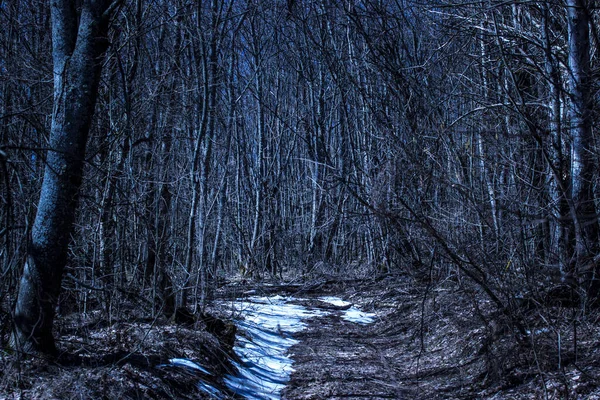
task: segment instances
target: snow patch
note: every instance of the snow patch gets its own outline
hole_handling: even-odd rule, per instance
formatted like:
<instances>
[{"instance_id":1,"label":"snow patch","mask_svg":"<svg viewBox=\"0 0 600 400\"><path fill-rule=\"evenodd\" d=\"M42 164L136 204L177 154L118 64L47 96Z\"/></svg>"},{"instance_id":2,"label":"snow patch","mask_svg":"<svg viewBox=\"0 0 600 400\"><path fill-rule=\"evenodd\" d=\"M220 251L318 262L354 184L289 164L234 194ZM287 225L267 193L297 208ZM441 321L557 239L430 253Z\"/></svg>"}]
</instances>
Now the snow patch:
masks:
<instances>
[{"instance_id":1,"label":"snow patch","mask_svg":"<svg viewBox=\"0 0 600 400\"><path fill-rule=\"evenodd\" d=\"M375 313L370 313L362 311L355 306L352 307L345 311L341 319L351 322L359 324L366 325L374 322Z\"/></svg>"},{"instance_id":2,"label":"snow patch","mask_svg":"<svg viewBox=\"0 0 600 400\"><path fill-rule=\"evenodd\" d=\"M288 352L291 346L299 342L291 336L306 328L306 319L333 314L336 311L308 308L298 304L295 297L273 296L269 297L253 296L246 299L233 302L233 310L242 317L235 321L238 328L238 334L234 350L241 361L233 363L237 371L236 375L229 374L224 377L224 383L234 393L248 399L257 399L280 400L280 393L286 385L293 370L293 361ZM363 312L356 306L337 297L325 296L318 299L338 307L349 307L340 311L344 320L360 324L368 324L374 322L375 314ZM179 358L169 359L170 365L195 370L211 376L205 368L190 360ZM215 398L226 398L223 392L206 382L198 382L199 389Z\"/></svg>"},{"instance_id":3,"label":"snow patch","mask_svg":"<svg viewBox=\"0 0 600 400\"><path fill-rule=\"evenodd\" d=\"M210 372L203 367L196 363L190 360L181 358L173 358L169 360L169 361L172 366L188 368L194 370L196 370L208 375L212 375Z\"/></svg>"},{"instance_id":4,"label":"snow patch","mask_svg":"<svg viewBox=\"0 0 600 400\"><path fill-rule=\"evenodd\" d=\"M353 305L348 309L343 312L342 319L351 322L365 325L375 322L376 313L370 313L361 311L357 306ZM319 300L339 307L343 307L353 304L337 297L329 296L325 296L323 297L319 297Z\"/></svg>"},{"instance_id":5,"label":"snow patch","mask_svg":"<svg viewBox=\"0 0 600 400\"><path fill-rule=\"evenodd\" d=\"M234 350L241 359L241 363L236 365L238 376L229 375L225 377L225 383L235 393L243 396L248 399L279 399L281 390L285 387L293 370L292 366L293 362L287 353L289 348L299 342L290 335L306 328L305 320L313 317L327 315L325 311L313 309L310 310L303 306L290 303L296 298L283 296L261 297L256 296L234 303L234 309L245 318L236 322L238 329L244 333L239 336Z\"/></svg>"},{"instance_id":6,"label":"snow patch","mask_svg":"<svg viewBox=\"0 0 600 400\"><path fill-rule=\"evenodd\" d=\"M338 307L342 307L350 305L352 303L343 300L337 297L329 296L323 296L318 298L320 301L331 304Z\"/></svg>"}]
</instances>

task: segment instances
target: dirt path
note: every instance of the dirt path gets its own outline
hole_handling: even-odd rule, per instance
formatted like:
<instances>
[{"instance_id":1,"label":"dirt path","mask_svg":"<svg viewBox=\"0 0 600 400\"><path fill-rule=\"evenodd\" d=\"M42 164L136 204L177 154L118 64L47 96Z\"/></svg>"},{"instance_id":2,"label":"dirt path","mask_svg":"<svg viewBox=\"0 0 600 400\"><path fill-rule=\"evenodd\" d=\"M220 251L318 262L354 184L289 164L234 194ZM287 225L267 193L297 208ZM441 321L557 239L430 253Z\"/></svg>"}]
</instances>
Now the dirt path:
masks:
<instances>
[{"instance_id":1,"label":"dirt path","mask_svg":"<svg viewBox=\"0 0 600 400\"><path fill-rule=\"evenodd\" d=\"M481 301L477 303L477 312L469 292L459 292L453 287L440 287L428 292L397 280L375 281L361 285L345 285L321 288L321 292L309 294L313 302L321 295L338 296L368 312L377 313L375 323L363 325L341 319L342 310L309 320L307 329L294 335L300 342L290 349L294 363L290 382L282 393L282 399L421 399L429 400L446 399L600 399L598 359L600 353L594 340L595 325L580 328L580 365L571 362L560 370L555 368L557 358L552 352L552 337L547 338L541 333L535 337L535 347L528 343L519 346L510 331L498 334L482 321L502 320L491 305Z\"/></svg>"},{"instance_id":2,"label":"dirt path","mask_svg":"<svg viewBox=\"0 0 600 400\"><path fill-rule=\"evenodd\" d=\"M482 390L481 384L485 380L486 358L478 354L478 341L465 337L475 335L479 332L473 328L470 313L464 313L464 318L460 317L464 304L445 302L452 307L453 318L444 317L450 310L439 309L433 313L422 314L423 295L409 287L402 288L395 281L390 284L373 282L359 287L352 286L338 287L326 294L340 297L367 312L374 312L377 316L374 323L363 325L342 319L343 310L334 311L328 316L309 319L307 329L294 335L300 342L290 349L294 363L290 382L281 394L283 399L452 399L492 398L495 394Z\"/></svg>"},{"instance_id":3,"label":"dirt path","mask_svg":"<svg viewBox=\"0 0 600 400\"><path fill-rule=\"evenodd\" d=\"M576 363L567 348L563 349L561 369L557 368L556 337L553 331L537 326L529 343L517 343L511 331L493 330L492 322L502 323L502 316L491 305L472 296L468 289L450 283L429 289L412 284L409 279L390 277L386 279L335 281L305 285L272 285L251 290L260 296L283 295L307 309L328 311L305 319L307 329L288 335L300 341L288 350L294 360L292 376L280 396L284 399L407 399L412 400L465 399L600 399L600 350L598 339L600 315L595 313L594 322L578 325L578 357ZM224 388L221 377L226 374L234 374L230 356L233 323L204 318L191 325L175 324L165 320L139 318L132 307L131 314L122 313L121 320L108 324L100 313L87 315L85 320L78 313L62 319L56 328L59 342L65 353L60 363L38 358L20 361L6 352L0 355L0 399L126 398L173 399L216 398L198 388L221 387L224 398L231 391ZM352 308L348 303L326 301L332 296L339 297L366 312L378 315L373 323L363 325L343 319ZM231 317L230 301L240 297L248 288L230 287L222 298L227 300L213 310L226 319ZM188 368L188 359L209 370L209 375L197 368ZM277 324L277 334L287 335L285 326ZM285 315L294 314L291 307Z\"/></svg>"},{"instance_id":4,"label":"dirt path","mask_svg":"<svg viewBox=\"0 0 600 400\"><path fill-rule=\"evenodd\" d=\"M419 301L418 297L378 283L358 286L352 284L335 287L324 288L325 292L314 294L314 298L324 295L338 296L365 312L375 313L374 323L361 324L343 319L344 309L335 310L326 316L308 320L308 328L294 336L300 341L289 350L295 363L289 384L282 393L282 399L413 399L422 398L422 389L411 374L414 369L415 339L414 319L410 317L411 311L415 309Z\"/></svg>"},{"instance_id":5,"label":"dirt path","mask_svg":"<svg viewBox=\"0 0 600 400\"><path fill-rule=\"evenodd\" d=\"M300 343L291 349L295 363L290 383L281 397L285 399L365 399L414 398L410 390L402 389L402 384L396 381L396 374L386 350L391 344L389 340L374 336L376 325L367 326L345 321L337 314L311 320L308 329L296 335Z\"/></svg>"}]
</instances>

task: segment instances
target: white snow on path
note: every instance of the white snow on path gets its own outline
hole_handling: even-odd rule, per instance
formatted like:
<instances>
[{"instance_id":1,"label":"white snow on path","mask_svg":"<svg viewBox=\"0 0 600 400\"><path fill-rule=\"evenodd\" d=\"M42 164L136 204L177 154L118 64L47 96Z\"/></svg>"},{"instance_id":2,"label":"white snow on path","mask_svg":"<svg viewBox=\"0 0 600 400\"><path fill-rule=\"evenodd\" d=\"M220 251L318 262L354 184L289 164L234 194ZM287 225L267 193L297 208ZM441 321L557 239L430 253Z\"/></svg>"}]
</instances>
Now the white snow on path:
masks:
<instances>
[{"instance_id":1,"label":"white snow on path","mask_svg":"<svg viewBox=\"0 0 600 400\"><path fill-rule=\"evenodd\" d=\"M236 376L228 375L225 379L227 386L236 393L242 395L248 399L279 399L281 391L285 386L293 369L291 359L287 354L288 349L299 341L292 338L291 334L305 329L306 325L304 321L309 318L326 315L326 311L315 309L308 309L304 306L289 303L295 299L291 297L275 296L271 297L253 297L234 303L234 309L242 314L245 319L235 322L241 332L234 349L242 361L241 365L236 365L240 374Z\"/></svg>"},{"instance_id":2,"label":"white snow on path","mask_svg":"<svg viewBox=\"0 0 600 400\"><path fill-rule=\"evenodd\" d=\"M297 303L302 300L291 297L278 296L264 297L255 296L238 300L231 303L236 315L242 316L235 321L238 331L234 349L241 362L232 362L238 371L236 375L225 375L224 382L233 393L252 400L280 400L280 392L286 385L293 370L293 361L288 353L290 347L299 342L292 335L306 328L306 320L315 317L330 315L339 311L325 310L314 307L308 308ZM374 322L375 314L360 311L356 306L337 297L328 296L318 298L320 301L341 307L350 306L347 310L340 310L343 319L354 323L367 324ZM170 359L171 365L197 370L207 374L211 374L200 365L185 359ZM217 399L226 398L222 392L205 382L199 382L198 388Z\"/></svg>"},{"instance_id":3,"label":"white snow on path","mask_svg":"<svg viewBox=\"0 0 600 400\"><path fill-rule=\"evenodd\" d=\"M280 399L280 393L287 383L293 369L292 365L293 361L287 353L290 347L299 342L292 338L292 334L303 330L306 326L305 320L319 316L331 315L332 311L315 308L307 308L294 302L299 299L292 297L275 296L269 297L261 297L255 296L234 303L234 309L242 315L243 319L236 321L239 331L238 339L234 350L242 361L240 365L236 365L239 372L237 376L228 375L225 379L227 386L235 393L242 395L248 399ZM342 311L342 319L361 324L368 324L374 322L375 314L363 312L353 305L347 310ZM352 304L339 298L328 296L319 298L319 300L337 306L346 306Z\"/></svg>"},{"instance_id":4,"label":"white snow on path","mask_svg":"<svg viewBox=\"0 0 600 400\"><path fill-rule=\"evenodd\" d=\"M361 311L357 306L353 305L351 307L343 312L342 319L347 321L365 325L369 324L374 322L376 314ZM336 297L327 296L317 298L321 301L340 307L351 305L352 303L348 302Z\"/></svg>"}]
</instances>

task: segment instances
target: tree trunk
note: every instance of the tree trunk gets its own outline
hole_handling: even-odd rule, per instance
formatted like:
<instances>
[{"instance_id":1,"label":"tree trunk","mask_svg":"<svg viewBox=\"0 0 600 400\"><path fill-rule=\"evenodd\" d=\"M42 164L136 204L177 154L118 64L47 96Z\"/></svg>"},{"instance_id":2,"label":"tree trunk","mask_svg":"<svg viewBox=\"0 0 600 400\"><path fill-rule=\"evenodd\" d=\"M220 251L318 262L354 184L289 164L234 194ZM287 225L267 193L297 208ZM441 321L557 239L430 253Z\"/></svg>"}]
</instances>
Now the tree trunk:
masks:
<instances>
[{"instance_id":1,"label":"tree trunk","mask_svg":"<svg viewBox=\"0 0 600 400\"><path fill-rule=\"evenodd\" d=\"M562 281L566 280L569 274L568 261L573 253L571 238L573 234L572 224L568 223L569 219L569 205L567 192L569 185L570 176L568 144L563 132L562 111L563 107L561 78L557 60L555 56L550 38L550 16L548 7L546 3L543 10L542 28L545 58L545 69L549 78L548 82L550 102L549 113L549 128L550 134L548 138L548 161L550 165L550 173L548 179L548 185L551 202L550 208L553 214L553 220L556 221L551 229L551 243L554 248L554 255L550 259L558 263Z\"/></svg>"},{"instance_id":2,"label":"tree trunk","mask_svg":"<svg viewBox=\"0 0 600 400\"><path fill-rule=\"evenodd\" d=\"M585 287L599 286L590 280L595 276L595 268L592 264L593 258L598 249L598 223L594 199L593 186L595 159L592 147L593 143L591 124L591 100L589 19L584 0L567 0L567 8L569 55L569 69L571 106L570 111L572 143L572 188L571 192L573 208L573 218L575 229L575 264L573 271L575 275Z\"/></svg>"},{"instance_id":3,"label":"tree trunk","mask_svg":"<svg viewBox=\"0 0 600 400\"><path fill-rule=\"evenodd\" d=\"M51 2L54 72L54 103L49 148L43 182L36 216L32 230L26 262L20 284L14 315L15 328L13 340L16 348L26 352L37 351L53 355L56 351L52 328L59 293L77 206L87 139L95 107L104 53L108 45L107 35L109 15L118 2L102 1L87 1L77 10L75 0L55 0Z\"/></svg>"}]
</instances>

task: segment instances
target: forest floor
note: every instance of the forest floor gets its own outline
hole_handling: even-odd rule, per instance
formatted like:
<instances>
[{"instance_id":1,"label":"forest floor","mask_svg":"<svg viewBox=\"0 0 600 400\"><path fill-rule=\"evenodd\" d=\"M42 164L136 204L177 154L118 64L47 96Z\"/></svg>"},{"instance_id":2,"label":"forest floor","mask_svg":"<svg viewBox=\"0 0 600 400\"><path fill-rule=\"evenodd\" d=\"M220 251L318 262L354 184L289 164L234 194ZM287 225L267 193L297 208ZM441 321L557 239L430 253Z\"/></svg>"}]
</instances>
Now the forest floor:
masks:
<instances>
[{"instance_id":1,"label":"forest floor","mask_svg":"<svg viewBox=\"0 0 600 400\"><path fill-rule=\"evenodd\" d=\"M84 314L76 314L57 320L55 337L61 353L57 359L34 357L19 359L15 353L8 348L0 350L0 400L35 399L170 399L176 400L210 398L199 390L198 384L200 380L209 382L223 392L227 392L220 377L233 371L230 362L235 331L232 324L218 320L208 321L197 321L192 324L175 323L161 318L140 318L141 310L131 309L119 311L119 318L109 322L100 311ZM193 360L195 364L188 364L186 360Z\"/></svg>"},{"instance_id":2,"label":"forest floor","mask_svg":"<svg viewBox=\"0 0 600 400\"><path fill-rule=\"evenodd\" d=\"M479 295L476 308L472 294L460 293L461 289L453 285L429 290L408 285L400 279L391 277L367 282L342 282L322 288L317 295L337 295L366 311L378 314L374 324L358 325L333 315L310 319L308 328L295 336L301 342L290 349L294 360L294 371L282 397L286 399L570 399L600 399L600 349L597 344L600 339L598 319L579 327L578 356L576 363L566 334L560 369L554 334L542 330L530 342L519 343L508 330L494 332L494 319L500 319ZM586 320L595 320L591 315Z\"/></svg>"},{"instance_id":3,"label":"forest floor","mask_svg":"<svg viewBox=\"0 0 600 400\"><path fill-rule=\"evenodd\" d=\"M518 342L511 330L498 328L502 319L480 295L454 284L418 287L399 277L388 276L375 279L354 279L350 280L322 279L306 285L276 285L258 288L252 286L230 285L218 295L222 298L236 296L252 287L254 293L267 295L284 294L303 299L303 305L319 307L320 296L337 296L377 316L372 324L362 325L340 319L342 310L308 320L306 329L294 335L300 342L290 349L294 363L290 382L281 395L286 399L600 399L600 318L591 314L577 328L577 355L572 349L573 338L561 328L554 331L531 326L531 343ZM232 338L228 322L212 326L204 320L191 325L174 324L164 320L140 318L136 309L120 313L120 319L109 324L98 314L74 315L60 319L57 325L58 345L65 353L57 362L37 358L19 361L8 349L0 351L0 399L184 399L211 398L198 390L199 377L205 382L232 371L230 362ZM193 359L201 368L175 367L172 360ZM214 385L227 392L215 378Z\"/></svg>"}]
</instances>

